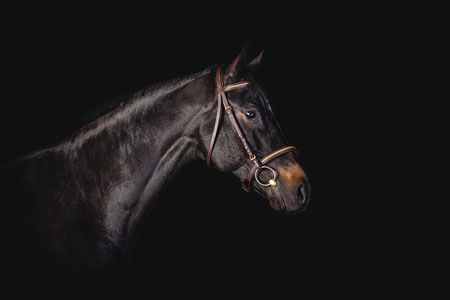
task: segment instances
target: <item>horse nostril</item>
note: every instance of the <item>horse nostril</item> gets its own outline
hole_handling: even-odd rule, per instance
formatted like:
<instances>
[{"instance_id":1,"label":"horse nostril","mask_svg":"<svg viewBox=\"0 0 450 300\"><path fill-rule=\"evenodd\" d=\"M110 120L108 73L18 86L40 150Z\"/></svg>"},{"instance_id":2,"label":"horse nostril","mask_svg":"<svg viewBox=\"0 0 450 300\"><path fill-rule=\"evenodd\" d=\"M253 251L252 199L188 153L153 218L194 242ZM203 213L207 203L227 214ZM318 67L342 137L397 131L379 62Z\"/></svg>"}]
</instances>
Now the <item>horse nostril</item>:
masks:
<instances>
[{"instance_id":1,"label":"horse nostril","mask_svg":"<svg viewBox=\"0 0 450 300\"><path fill-rule=\"evenodd\" d=\"M304 186L302 182L298 188L297 194L298 193L297 197L302 205L303 203L304 205L305 199Z\"/></svg>"},{"instance_id":2,"label":"horse nostril","mask_svg":"<svg viewBox=\"0 0 450 300\"><path fill-rule=\"evenodd\" d=\"M300 204L304 204L308 201L309 193L307 184L303 183L301 183L298 188L297 195L298 193L298 197Z\"/></svg>"}]
</instances>

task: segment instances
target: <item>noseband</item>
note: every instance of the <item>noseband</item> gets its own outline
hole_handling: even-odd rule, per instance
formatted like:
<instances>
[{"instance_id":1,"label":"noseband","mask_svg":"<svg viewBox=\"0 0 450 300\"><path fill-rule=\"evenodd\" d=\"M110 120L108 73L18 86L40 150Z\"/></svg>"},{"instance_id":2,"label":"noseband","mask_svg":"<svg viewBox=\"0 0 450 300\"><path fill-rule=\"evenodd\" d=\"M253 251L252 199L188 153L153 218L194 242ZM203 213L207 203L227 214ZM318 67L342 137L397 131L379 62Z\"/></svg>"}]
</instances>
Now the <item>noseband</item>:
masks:
<instances>
[{"instance_id":1,"label":"noseband","mask_svg":"<svg viewBox=\"0 0 450 300\"><path fill-rule=\"evenodd\" d=\"M240 139L250 159L254 164L246 178L241 181L241 186L246 192L250 191L253 178L257 181L257 183L265 187L277 185L276 181L278 177L278 173L266 164L283 155L290 152L298 152L294 146L286 146L278 149L268 154L260 159L254 154L240 128L234 115L233 110L227 98L225 93L237 89L243 88L251 83L247 81L242 81L224 86L222 79L222 69L220 66L216 73L216 92L218 101L217 104L217 111L214 129L207 154L206 164L210 169L211 160L211 156L217 136L220 121L222 113L222 107L224 108L230 120L233 127ZM264 169L266 169L272 172L272 178L267 183L263 182L259 179L259 172Z\"/></svg>"}]
</instances>

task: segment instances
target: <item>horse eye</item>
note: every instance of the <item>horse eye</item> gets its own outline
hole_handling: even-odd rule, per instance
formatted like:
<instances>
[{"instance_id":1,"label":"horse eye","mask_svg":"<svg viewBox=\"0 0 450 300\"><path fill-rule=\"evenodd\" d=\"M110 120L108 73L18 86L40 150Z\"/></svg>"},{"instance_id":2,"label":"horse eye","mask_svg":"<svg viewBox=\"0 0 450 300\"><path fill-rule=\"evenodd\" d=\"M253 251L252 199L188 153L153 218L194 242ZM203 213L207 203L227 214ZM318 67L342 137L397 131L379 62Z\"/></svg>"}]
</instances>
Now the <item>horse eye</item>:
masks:
<instances>
[{"instance_id":1,"label":"horse eye","mask_svg":"<svg viewBox=\"0 0 450 300\"><path fill-rule=\"evenodd\" d=\"M252 119L256 117L256 113L252 111L249 111L245 113L245 114L248 119Z\"/></svg>"}]
</instances>

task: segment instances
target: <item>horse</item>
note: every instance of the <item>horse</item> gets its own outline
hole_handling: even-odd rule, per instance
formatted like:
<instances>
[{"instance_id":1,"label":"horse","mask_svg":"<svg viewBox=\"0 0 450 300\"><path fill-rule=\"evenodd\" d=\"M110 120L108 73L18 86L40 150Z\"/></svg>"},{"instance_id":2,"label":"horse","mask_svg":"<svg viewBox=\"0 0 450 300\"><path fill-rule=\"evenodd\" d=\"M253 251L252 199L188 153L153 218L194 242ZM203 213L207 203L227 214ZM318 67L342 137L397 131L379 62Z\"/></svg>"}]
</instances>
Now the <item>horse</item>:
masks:
<instances>
[{"instance_id":1,"label":"horse","mask_svg":"<svg viewBox=\"0 0 450 300\"><path fill-rule=\"evenodd\" d=\"M270 206L278 211L294 215L304 211L310 201L310 184L298 160L296 147L290 145L281 130L272 110L266 93L255 79L255 71L262 60L263 52L252 58L245 47L227 66L211 66L201 71L138 91L109 111L75 131L61 138L52 145L10 162L1 168L3 191L9 195L3 205L2 227L11 226L17 229L13 233L24 238L23 246L28 249L32 247L38 250L36 255L74 274L104 274L132 253L137 227L144 215L153 205L168 184L184 166L194 161L205 161L207 166L222 172L228 172L239 178L245 191L253 190L269 201Z\"/></svg>"}]
</instances>

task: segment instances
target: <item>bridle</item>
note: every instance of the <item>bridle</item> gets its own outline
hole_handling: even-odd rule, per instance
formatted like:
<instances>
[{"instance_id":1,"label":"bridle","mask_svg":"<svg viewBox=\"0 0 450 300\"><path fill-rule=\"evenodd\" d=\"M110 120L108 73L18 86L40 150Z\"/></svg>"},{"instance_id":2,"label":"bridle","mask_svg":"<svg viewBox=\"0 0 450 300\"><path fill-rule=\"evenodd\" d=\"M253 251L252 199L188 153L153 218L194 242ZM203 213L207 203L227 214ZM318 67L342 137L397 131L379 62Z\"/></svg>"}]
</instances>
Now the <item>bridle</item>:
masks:
<instances>
[{"instance_id":1,"label":"bridle","mask_svg":"<svg viewBox=\"0 0 450 300\"><path fill-rule=\"evenodd\" d=\"M297 152L297 149L293 146L286 146L278 149L266 155L260 159L256 156L248 144L246 139L239 127L231 106L227 98L225 93L237 89L243 88L251 83L247 81L243 81L234 83L224 86L222 79L222 68L218 67L216 74L216 88L215 92L218 100L217 105L217 111L214 129L207 154L206 163L209 169L211 165L211 157L219 128L220 121L222 114L222 107L224 108L229 118L234 129L238 135L250 159L254 164L246 178L241 181L241 186L246 192L250 191L253 178L261 185L267 187L277 185L276 181L278 177L278 173L266 164L285 154L291 152ZM266 183L261 181L259 178L259 173L262 169L266 169L272 172L273 178Z\"/></svg>"}]
</instances>

